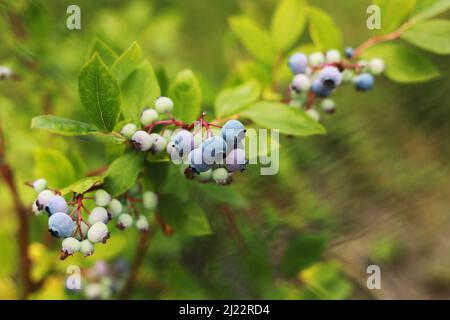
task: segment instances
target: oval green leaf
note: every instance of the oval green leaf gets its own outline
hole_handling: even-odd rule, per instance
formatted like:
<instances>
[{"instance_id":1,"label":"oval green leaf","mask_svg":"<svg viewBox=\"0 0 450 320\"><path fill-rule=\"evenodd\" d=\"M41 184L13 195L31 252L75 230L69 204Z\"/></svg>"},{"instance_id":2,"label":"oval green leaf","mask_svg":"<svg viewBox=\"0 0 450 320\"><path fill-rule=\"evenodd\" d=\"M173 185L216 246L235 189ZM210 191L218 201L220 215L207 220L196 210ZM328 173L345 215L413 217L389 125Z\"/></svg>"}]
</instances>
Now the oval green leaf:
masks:
<instances>
[{"instance_id":1,"label":"oval green leaf","mask_svg":"<svg viewBox=\"0 0 450 320\"><path fill-rule=\"evenodd\" d=\"M402 38L414 45L425 50L430 51L437 54L450 54L450 21L442 19L436 19L434 20L426 21L415 25L402 34Z\"/></svg>"},{"instance_id":2,"label":"oval green leaf","mask_svg":"<svg viewBox=\"0 0 450 320\"><path fill-rule=\"evenodd\" d=\"M283 51L289 49L301 35L304 30L306 19L304 1L302 0L282 0L278 5L272 18L271 27L271 32L272 40L279 51Z\"/></svg>"},{"instance_id":3,"label":"oval green leaf","mask_svg":"<svg viewBox=\"0 0 450 320\"><path fill-rule=\"evenodd\" d=\"M323 51L331 49L342 49L342 34L340 30L334 21L332 17L322 10L318 8L314 7L308 7L307 15L309 22L309 32L314 44Z\"/></svg>"},{"instance_id":4,"label":"oval green leaf","mask_svg":"<svg viewBox=\"0 0 450 320\"><path fill-rule=\"evenodd\" d=\"M188 123L195 121L199 115L201 110L201 105L202 95L199 83L197 79L191 70L185 69L178 73L175 79L171 84L169 91L169 97L173 99L174 105L173 113L175 117Z\"/></svg>"},{"instance_id":5,"label":"oval green leaf","mask_svg":"<svg viewBox=\"0 0 450 320\"><path fill-rule=\"evenodd\" d=\"M77 194L81 194L91 189L92 187L100 185L103 183L103 177L101 176L93 176L91 177L87 177L79 180L67 186L60 190L61 194L64 195L70 192L73 192Z\"/></svg>"},{"instance_id":6,"label":"oval green leaf","mask_svg":"<svg viewBox=\"0 0 450 320\"><path fill-rule=\"evenodd\" d=\"M374 0L373 3L379 7L381 12L381 29L375 31L378 34L385 34L395 30L398 27L405 21L411 11L414 7L416 0Z\"/></svg>"},{"instance_id":7,"label":"oval green leaf","mask_svg":"<svg viewBox=\"0 0 450 320\"><path fill-rule=\"evenodd\" d=\"M217 117L222 117L231 115L237 113L241 111L247 106L251 103L256 101L259 97L261 93L261 87L259 83L255 80L251 80L243 84L231 88L227 88L220 92L217 97L215 103L215 111Z\"/></svg>"},{"instance_id":8,"label":"oval green leaf","mask_svg":"<svg viewBox=\"0 0 450 320\"><path fill-rule=\"evenodd\" d=\"M91 125L86 123L66 118L50 115L44 115L42 116L38 116L33 118L31 124L31 128L43 129L53 133L69 136L87 135L96 130Z\"/></svg>"}]
</instances>

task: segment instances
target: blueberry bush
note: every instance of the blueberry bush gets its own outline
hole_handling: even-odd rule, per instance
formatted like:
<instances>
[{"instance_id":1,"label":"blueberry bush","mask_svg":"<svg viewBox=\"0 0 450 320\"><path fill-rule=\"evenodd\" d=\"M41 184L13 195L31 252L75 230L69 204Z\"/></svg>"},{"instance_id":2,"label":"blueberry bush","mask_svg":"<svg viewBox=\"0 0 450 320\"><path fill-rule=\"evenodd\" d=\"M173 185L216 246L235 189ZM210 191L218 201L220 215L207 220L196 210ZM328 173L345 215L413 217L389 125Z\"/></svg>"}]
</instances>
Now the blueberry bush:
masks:
<instances>
[{"instance_id":1,"label":"blueberry bush","mask_svg":"<svg viewBox=\"0 0 450 320\"><path fill-rule=\"evenodd\" d=\"M399 90L407 85L420 88L443 80L446 70L440 71L434 60L449 53L450 22L446 18L450 0L373 0L380 9L382 29L367 31L365 7L352 2L362 34L352 35L353 21L342 31L328 10L330 5L304 0L264 1L270 15L266 15L249 1L219 5L222 12L210 12L216 5L200 8L187 1L174 5L136 1L125 4L82 3L82 30L67 31L57 15L66 10L63 6L42 1L6 1L0 7L3 13L0 23L5 54L0 54L0 147L1 193L12 197L3 205L12 213L1 218L10 221L0 227L0 238L6 261L0 269L0 298L87 298L91 299L128 298L212 298L341 299L355 297L377 297L365 288L365 278L356 278L347 262L333 250L346 219L334 213L346 208L326 199L330 196L325 181L346 183L333 197L358 197L347 185L357 184L357 173L370 175L366 150L377 148L373 139L355 146L347 131L365 111L357 108L394 85ZM280 142L269 139L268 147L253 151L247 147L249 129L279 130ZM273 176L260 175L261 164L249 164L249 159L279 153L279 172ZM72 291L63 288L67 266L78 265L83 269L83 289ZM346 151L356 156L339 177L336 173L305 174L329 166ZM213 15L205 20L210 29L192 20L186 10ZM388 261L392 241L372 255L376 261ZM4 243L14 233L18 243ZM381 97L376 106L386 115ZM360 170L358 161L368 164Z\"/></svg>"}]
</instances>

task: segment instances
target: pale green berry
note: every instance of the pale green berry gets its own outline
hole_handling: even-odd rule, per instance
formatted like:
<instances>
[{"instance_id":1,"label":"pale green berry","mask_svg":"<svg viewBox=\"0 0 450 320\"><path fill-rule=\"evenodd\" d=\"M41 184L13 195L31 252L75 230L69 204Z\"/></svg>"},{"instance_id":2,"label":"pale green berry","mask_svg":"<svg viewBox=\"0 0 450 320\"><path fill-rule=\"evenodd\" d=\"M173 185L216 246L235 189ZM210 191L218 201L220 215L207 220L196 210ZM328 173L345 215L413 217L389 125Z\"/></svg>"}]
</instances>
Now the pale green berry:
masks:
<instances>
[{"instance_id":1,"label":"pale green berry","mask_svg":"<svg viewBox=\"0 0 450 320\"><path fill-rule=\"evenodd\" d=\"M317 110L316 110L312 108L306 111L306 112L308 115L309 116L314 120L318 122L319 120L320 122L320 115Z\"/></svg>"},{"instance_id":2,"label":"pale green berry","mask_svg":"<svg viewBox=\"0 0 450 320\"><path fill-rule=\"evenodd\" d=\"M158 198L156 194L154 192L150 191L147 191L143 193L143 204L144 208L151 210L155 209L158 203Z\"/></svg>"},{"instance_id":3,"label":"pale green berry","mask_svg":"<svg viewBox=\"0 0 450 320\"><path fill-rule=\"evenodd\" d=\"M62 252L68 255L71 255L79 251L81 246L81 242L76 239L72 237L67 237L69 238L65 238L62 242Z\"/></svg>"},{"instance_id":4,"label":"pale green berry","mask_svg":"<svg viewBox=\"0 0 450 320\"><path fill-rule=\"evenodd\" d=\"M327 98L328 99L324 99L321 103L322 108L325 112L329 113L333 113L335 110L335 103L333 99Z\"/></svg>"},{"instance_id":5,"label":"pale green berry","mask_svg":"<svg viewBox=\"0 0 450 320\"><path fill-rule=\"evenodd\" d=\"M197 178L199 181L204 183L210 181L212 177L212 169L209 169L208 171L202 172L197 175Z\"/></svg>"},{"instance_id":6,"label":"pale green berry","mask_svg":"<svg viewBox=\"0 0 450 320\"><path fill-rule=\"evenodd\" d=\"M383 60L378 58L374 58L370 60L369 65L369 69L372 74L377 75L381 74L384 70L385 69L385 65Z\"/></svg>"},{"instance_id":7,"label":"pale green berry","mask_svg":"<svg viewBox=\"0 0 450 320\"><path fill-rule=\"evenodd\" d=\"M123 208L122 203L118 200L113 198L108 206L108 211L111 215L112 217L116 217L122 212Z\"/></svg>"},{"instance_id":8,"label":"pale green berry","mask_svg":"<svg viewBox=\"0 0 450 320\"><path fill-rule=\"evenodd\" d=\"M95 224L91 225L91 226L88 231L87 237L90 242L95 243L101 242L106 243L106 240L109 238L110 234L106 225L102 222L96 222Z\"/></svg>"},{"instance_id":9,"label":"pale green berry","mask_svg":"<svg viewBox=\"0 0 450 320\"><path fill-rule=\"evenodd\" d=\"M339 51L334 49L332 50L327 51L326 56L326 61L329 63L336 63L340 62L341 58L341 55Z\"/></svg>"},{"instance_id":10,"label":"pale green berry","mask_svg":"<svg viewBox=\"0 0 450 320\"><path fill-rule=\"evenodd\" d=\"M158 134L154 133L153 132L150 136L152 143L152 145L150 149L148 150L153 154L154 154L158 153L166 148L167 142L167 141L165 138Z\"/></svg>"},{"instance_id":11,"label":"pale green berry","mask_svg":"<svg viewBox=\"0 0 450 320\"><path fill-rule=\"evenodd\" d=\"M141 115L140 122L141 120L142 125L144 125L145 126L150 124L155 121L158 117L158 113L156 110L148 108L149 109L144 109Z\"/></svg>"},{"instance_id":12,"label":"pale green berry","mask_svg":"<svg viewBox=\"0 0 450 320\"><path fill-rule=\"evenodd\" d=\"M149 223L146 217L142 215L137 219L135 224L139 231L144 232L148 231L149 227Z\"/></svg>"},{"instance_id":13,"label":"pale green berry","mask_svg":"<svg viewBox=\"0 0 450 320\"><path fill-rule=\"evenodd\" d=\"M88 219L88 223L92 225L96 223L97 222L102 222L106 224L109 220L109 216L107 211L105 208L101 207L97 207L93 209L89 215Z\"/></svg>"},{"instance_id":14,"label":"pale green berry","mask_svg":"<svg viewBox=\"0 0 450 320\"><path fill-rule=\"evenodd\" d=\"M218 168L214 170L213 169L212 176L213 180L218 184L224 185L225 184L228 182L229 175L228 171L224 168Z\"/></svg>"},{"instance_id":15,"label":"pale green berry","mask_svg":"<svg viewBox=\"0 0 450 320\"><path fill-rule=\"evenodd\" d=\"M122 128L120 133L126 138L129 139L131 139L134 134L137 130L137 126L133 123L128 123L130 124L127 124Z\"/></svg>"},{"instance_id":16,"label":"pale green berry","mask_svg":"<svg viewBox=\"0 0 450 320\"><path fill-rule=\"evenodd\" d=\"M80 244L80 253L81 253L85 256L89 256L93 254L94 250L94 245L88 240L82 240Z\"/></svg>"},{"instance_id":17,"label":"pale green berry","mask_svg":"<svg viewBox=\"0 0 450 320\"><path fill-rule=\"evenodd\" d=\"M160 113L164 113L171 112L173 109L174 104L172 100L171 99L167 97L162 96L158 98L157 98L155 102L155 109Z\"/></svg>"},{"instance_id":18,"label":"pale green berry","mask_svg":"<svg viewBox=\"0 0 450 320\"><path fill-rule=\"evenodd\" d=\"M317 67L321 65L325 62L325 56L320 52L313 52L309 57L309 61L311 66Z\"/></svg>"},{"instance_id":19,"label":"pale green berry","mask_svg":"<svg viewBox=\"0 0 450 320\"><path fill-rule=\"evenodd\" d=\"M35 191L39 193L47 188L47 182L46 180L41 178L42 179L38 179L33 182L32 185Z\"/></svg>"},{"instance_id":20,"label":"pale green berry","mask_svg":"<svg viewBox=\"0 0 450 320\"><path fill-rule=\"evenodd\" d=\"M103 207L108 206L112 198L110 194L104 190L102 189L95 191L94 200L96 205L99 206Z\"/></svg>"},{"instance_id":21,"label":"pale green berry","mask_svg":"<svg viewBox=\"0 0 450 320\"><path fill-rule=\"evenodd\" d=\"M342 82L348 84L353 83L354 72L352 70L346 69L342 72Z\"/></svg>"},{"instance_id":22,"label":"pale green berry","mask_svg":"<svg viewBox=\"0 0 450 320\"><path fill-rule=\"evenodd\" d=\"M121 230L123 230L129 227L133 224L133 219L130 214L125 213L123 213L119 215L117 221L117 227Z\"/></svg>"}]
</instances>

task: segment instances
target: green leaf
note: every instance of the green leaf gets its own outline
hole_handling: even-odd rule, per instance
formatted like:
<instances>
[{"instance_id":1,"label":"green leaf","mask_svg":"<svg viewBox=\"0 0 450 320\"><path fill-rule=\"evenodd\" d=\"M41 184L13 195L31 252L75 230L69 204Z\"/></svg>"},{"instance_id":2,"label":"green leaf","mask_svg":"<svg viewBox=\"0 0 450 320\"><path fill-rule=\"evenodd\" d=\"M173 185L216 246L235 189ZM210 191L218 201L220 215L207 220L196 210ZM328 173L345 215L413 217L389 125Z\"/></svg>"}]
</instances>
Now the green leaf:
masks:
<instances>
[{"instance_id":1,"label":"green leaf","mask_svg":"<svg viewBox=\"0 0 450 320\"><path fill-rule=\"evenodd\" d=\"M404 33L403 32L402 38L422 49L427 50L433 52L437 54L450 54L450 20L436 19L434 20L426 21L413 26Z\"/></svg>"},{"instance_id":2,"label":"green leaf","mask_svg":"<svg viewBox=\"0 0 450 320\"><path fill-rule=\"evenodd\" d=\"M175 79L171 84L169 91L169 96L174 100L174 109L173 113L176 118L189 123L195 120L200 115L202 95L200 86L197 79L191 70L185 69L178 73Z\"/></svg>"},{"instance_id":3,"label":"green leaf","mask_svg":"<svg viewBox=\"0 0 450 320\"><path fill-rule=\"evenodd\" d=\"M50 115L44 115L42 116L38 116L33 118L31 124L31 128L43 129L53 133L69 136L74 136L90 134L91 132L96 130L90 125L86 123L74 120L56 116Z\"/></svg>"},{"instance_id":4,"label":"green leaf","mask_svg":"<svg viewBox=\"0 0 450 320\"><path fill-rule=\"evenodd\" d=\"M97 52L105 63L106 65L111 66L116 61L118 57L117 53L108 46L104 41L97 37L90 51L91 53L89 58L96 52Z\"/></svg>"},{"instance_id":5,"label":"green leaf","mask_svg":"<svg viewBox=\"0 0 450 320\"><path fill-rule=\"evenodd\" d=\"M120 110L120 90L117 82L111 74L97 53L92 58L82 69L79 76L79 93L81 101L91 120L98 128L103 130L112 131L118 119Z\"/></svg>"},{"instance_id":6,"label":"green leaf","mask_svg":"<svg viewBox=\"0 0 450 320\"><path fill-rule=\"evenodd\" d=\"M262 62L269 64L272 64L275 56L274 50L271 43L271 39L270 35L252 20L245 16L234 16L229 19L230 28L235 35L245 47L254 57Z\"/></svg>"},{"instance_id":7,"label":"green leaf","mask_svg":"<svg viewBox=\"0 0 450 320\"><path fill-rule=\"evenodd\" d=\"M152 67L148 61L144 61L135 71L133 71L123 83L121 87L122 97L122 111L125 117L132 120L134 123L139 124L140 118L140 114L145 104L152 102L158 97L160 96L160 88Z\"/></svg>"},{"instance_id":8,"label":"green leaf","mask_svg":"<svg viewBox=\"0 0 450 320\"><path fill-rule=\"evenodd\" d=\"M414 11L414 17L411 19L417 22L422 21L430 18L445 12L450 9L450 0L419 0Z\"/></svg>"},{"instance_id":9,"label":"green leaf","mask_svg":"<svg viewBox=\"0 0 450 320\"><path fill-rule=\"evenodd\" d=\"M278 5L272 18L271 27L271 32L272 40L279 51L283 51L291 47L301 35L304 30L306 20L304 2L303 0L282 0Z\"/></svg>"},{"instance_id":10,"label":"green leaf","mask_svg":"<svg viewBox=\"0 0 450 320\"><path fill-rule=\"evenodd\" d=\"M109 144L122 144L127 140L122 136L114 132L107 133L96 131L95 131L87 135L79 136L76 137L80 140L88 142L95 142Z\"/></svg>"},{"instance_id":11,"label":"green leaf","mask_svg":"<svg viewBox=\"0 0 450 320\"><path fill-rule=\"evenodd\" d=\"M199 236L206 235L211 233L210 226L207 217L202 209L193 201L182 201L174 195L165 194L160 196L159 201L159 212L164 221L172 227L175 233L179 233L194 236Z\"/></svg>"},{"instance_id":12,"label":"green leaf","mask_svg":"<svg viewBox=\"0 0 450 320\"><path fill-rule=\"evenodd\" d=\"M111 193L113 197L123 194L125 192L133 186L141 170L146 154L143 152L130 152L118 158L112 162L107 171L105 175L104 188Z\"/></svg>"},{"instance_id":13,"label":"green leaf","mask_svg":"<svg viewBox=\"0 0 450 320\"><path fill-rule=\"evenodd\" d=\"M373 0L373 3L379 7L381 11L381 29L376 32L380 34L385 34L390 32L394 30L401 25L403 21L407 18L409 14L414 7L416 0Z\"/></svg>"},{"instance_id":14,"label":"green leaf","mask_svg":"<svg viewBox=\"0 0 450 320\"><path fill-rule=\"evenodd\" d=\"M307 12L309 23L309 32L312 40L315 45L323 51L331 49L342 49L342 34L340 30L331 17L327 13L320 9L315 7L308 7Z\"/></svg>"},{"instance_id":15,"label":"green leaf","mask_svg":"<svg viewBox=\"0 0 450 320\"><path fill-rule=\"evenodd\" d=\"M311 118L301 109L291 107L281 103L271 102L257 102L248 109L243 112L241 116L250 119L261 126L268 128L280 130L281 133L298 136L303 136L326 133L325 128Z\"/></svg>"},{"instance_id":16,"label":"green leaf","mask_svg":"<svg viewBox=\"0 0 450 320\"><path fill-rule=\"evenodd\" d=\"M261 87L259 83L254 80L250 80L243 84L231 88L227 88L220 92L217 97L215 103L215 111L217 117L222 117L234 114L239 112L251 103L256 101L259 97L261 93Z\"/></svg>"},{"instance_id":17,"label":"green leaf","mask_svg":"<svg viewBox=\"0 0 450 320\"><path fill-rule=\"evenodd\" d=\"M281 269L284 274L289 277L292 277L297 275L299 271L308 267L317 261L321 256L326 244L326 238L324 235L314 234L302 234L292 241L289 242L289 244L284 253L281 262Z\"/></svg>"},{"instance_id":18,"label":"green leaf","mask_svg":"<svg viewBox=\"0 0 450 320\"><path fill-rule=\"evenodd\" d=\"M101 185L103 182L103 177L101 176L93 176L91 177L87 177L79 180L67 186L60 190L63 196L64 195L70 192L75 192L73 193L81 194L87 191L93 187L96 186Z\"/></svg>"},{"instance_id":19,"label":"green leaf","mask_svg":"<svg viewBox=\"0 0 450 320\"><path fill-rule=\"evenodd\" d=\"M141 63L141 48L135 41L116 61L111 68L111 72L116 78L119 84L121 86L128 77Z\"/></svg>"},{"instance_id":20,"label":"green leaf","mask_svg":"<svg viewBox=\"0 0 450 320\"><path fill-rule=\"evenodd\" d=\"M434 79L440 76L439 70L426 58L421 55L415 50L396 43L384 43L375 46L367 50L362 56L368 58L378 57L384 60L386 64L386 68L385 73L387 77L396 82L405 83L422 82Z\"/></svg>"},{"instance_id":21,"label":"green leaf","mask_svg":"<svg viewBox=\"0 0 450 320\"><path fill-rule=\"evenodd\" d=\"M36 175L45 178L48 182L50 187L55 188L61 188L66 186L73 182L76 178L76 174L72 164L70 160L66 156L60 152L56 150L51 149L37 148L34 153L34 158L36 165Z\"/></svg>"}]
</instances>

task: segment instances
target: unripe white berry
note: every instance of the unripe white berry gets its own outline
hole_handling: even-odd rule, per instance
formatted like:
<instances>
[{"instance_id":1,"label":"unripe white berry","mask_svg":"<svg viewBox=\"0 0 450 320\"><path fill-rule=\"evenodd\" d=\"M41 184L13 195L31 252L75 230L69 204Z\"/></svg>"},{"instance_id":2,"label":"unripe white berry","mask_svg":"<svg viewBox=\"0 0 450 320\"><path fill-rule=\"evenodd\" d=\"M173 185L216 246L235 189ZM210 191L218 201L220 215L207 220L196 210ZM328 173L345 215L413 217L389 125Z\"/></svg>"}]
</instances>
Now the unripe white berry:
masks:
<instances>
[{"instance_id":1,"label":"unripe white berry","mask_svg":"<svg viewBox=\"0 0 450 320\"><path fill-rule=\"evenodd\" d=\"M80 225L81 233L80 235L80 230L77 231L76 234L75 238L80 241L86 238L87 238L87 234L89 229L89 226L83 221L81 221Z\"/></svg>"},{"instance_id":2,"label":"unripe white berry","mask_svg":"<svg viewBox=\"0 0 450 320\"><path fill-rule=\"evenodd\" d=\"M122 212L123 208L122 203L118 200L113 198L108 206L108 211L111 215L112 217L116 217Z\"/></svg>"},{"instance_id":3,"label":"unripe white berry","mask_svg":"<svg viewBox=\"0 0 450 320\"><path fill-rule=\"evenodd\" d=\"M142 215L140 215L135 224L139 231L145 232L148 231L149 227L149 223L146 217Z\"/></svg>"},{"instance_id":4,"label":"unripe white berry","mask_svg":"<svg viewBox=\"0 0 450 320\"><path fill-rule=\"evenodd\" d=\"M325 112L329 113L333 113L335 110L335 104L334 100L327 98L328 99L324 99L321 103L322 108Z\"/></svg>"},{"instance_id":5,"label":"unripe white berry","mask_svg":"<svg viewBox=\"0 0 450 320\"><path fill-rule=\"evenodd\" d=\"M155 209L158 203L158 198L156 194L154 192L150 191L147 191L143 193L143 204L144 208L151 210Z\"/></svg>"},{"instance_id":6,"label":"unripe white berry","mask_svg":"<svg viewBox=\"0 0 450 320\"><path fill-rule=\"evenodd\" d=\"M302 74L297 74L293 79L291 85L292 89L298 92L302 91L305 92L309 90L311 86L311 82L309 78L306 75Z\"/></svg>"},{"instance_id":7,"label":"unripe white berry","mask_svg":"<svg viewBox=\"0 0 450 320\"><path fill-rule=\"evenodd\" d=\"M103 207L107 206L110 202L112 198L110 194L104 190L102 189L95 191L94 200L96 205L99 206Z\"/></svg>"},{"instance_id":8,"label":"unripe white berry","mask_svg":"<svg viewBox=\"0 0 450 320\"><path fill-rule=\"evenodd\" d=\"M89 256L93 254L94 250L94 245L88 240L82 240L80 244L80 253L81 253L85 256Z\"/></svg>"},{"instance_id":9,"label":"unripe white berry","mask_svg":"<svg viewBox=\"0 0 450 320\"><path fill-rule=\"evenodd\" d=\"M327 51L326 56L326 61L329 63L335 63L340 62L341 58L341 55L339 51L334 49L335 50L331 50Z\"/></svg>"},{"instance_id":10,"label":"unripe white berry","mask_svg":"<svg viewBox=\"0 0 450 320\"><path fill-rule=\"evenodd\" d=\"M37 201L34 201L32 207L32 211L36 216L41 215L44 213L46 212L44 210L40 210L37 205L36 202Z\"/></svg>"},{"instance_id":11,"label":"unripe white berry","mask_svg":"<svg viewBox=\"0 0 450 320\"><path fill-rule=\"evenodd\" d=\"M38 179L33 182L32 185L35 191L39 193L47 188L47 182L46 180L41 178L42 179Z\"/></svg>"},{"instance_id":12,"label":"unripe white berry","mask_svg":"<svg viewBox=\"0 0 450 320\"><path fill-rule=\"evenodd\" d=\"M142 125L144 125L145 126L150 124L155 121L158 117L158 113L156 110L152 109L148 108L150 109L144 109L141 115L140 122L141 120Z\"/></svg>"},{"instance_id":13,"label":"unripe white berry","mask_svg":"<svg viewBox=\"0 0 450 320\"><path fill-rule=\"evenodd\" d=\"M133 224L133 219L130 214L125 213L123 213L119 215L117 221L117 227L121 230L123 230L129 227Z\"/></svg>"},{"instance_id":14,"label":"unripe white berry","mask_svg":"<svg viewBox=\"0 0 450 320\"><path fill-rule=\"evenodd\" d=\"M133 123L128 123L130 124L127 124L122 128L120 133L126 138L129 139L131 139L133 135L137 130L137 126Z\"/></svg>"},{"instance_id":15,"label":"unripe white berry","mask_svg":"<svg viewBox=\"0 0 450 320\"><path fill-rule=\"evenodd\" d=\"M218 168L214 170L213 169L212 176L213 180L218 184L224 185L225 184L228 182L229 175L228 171L224 168Z\"/></svg>"},{"instance_id":16,"label":"unripe white berry","mask_svg":"<svg viewBox=\"0 0 450 320\"><path fill-rule=\"evenodd\" d=\"M109 218L108 213L106 209L102 207L97 207L93 209L89 215L88 219L88 223L92 225L96 223L97 222L102 222L106 224L109 220Z\"/></svg>"},{"instance_id":17,"label":"unripe white berry","mask_svg":"<svg viewBox=\"0 0 450 320\"><path fill-rule=\"evenodd\" d=\"M109 237L109 232L107 226L102 222L96 222L95 224L91 225L91 226L88 231L87 237L90 242L95 243L101 242L106 243L106 241Z\"/></svg>"},{"instance_id":18,"label":"unripe white berry","mask_svg":"<svg viewBox=\"0 0 450 320\"><path fill-rule=\"evenodd\" d=\"M12 76L12 71L9 67L5 66L0 66L0 80L6 79Z\"/></svg>"},{"instance_id":19,"label":"unripe white berry","mask_svg":"<svg viewBox=\"0 0 450 320\"><path fill-rule=\"evenodd\" d=\"M370 60L369 65L369 69L372 74L377 75L381 74L384 70L385 69L385 65L383 60L378 58L374 58Z\"/></svg>"},{"instance_id":20,"label":"unripe white berry","mask_svg":"<svg viewBox=\"0 0 450 320\"><path fill-rule=\"evenodd\" d=\"M155 102L155 109L160 113L172 112L174 104L173 102L170 98L162 96L158 98L157 98Z\"/></svg>"},{"instance_id":21,"label":"unripe white berry","mask_svg":"<svg viewBox=\"0 0 450 320\"><path fill-rule=\"evenodd\" d=\"M322 65L325 61L325 56L320 52L313 52L309 57L309 59L310 65L316 67Z\"/></svg>"},{"instance_id":22,"label":"unripe white berry","mask_svg":"<svg viewBox=\"0 0 450 320\"><path fill-rule=\"evenodd\" d=\"M62 242L62 252L64 252L66 254L71 255L79 251L81 246L81 242L76 239L72 237L67 237L69 238L65 238Z\"/></svg>"},{"instance_id":23,"label":"unripe white berry","mask_svg":"<svg viewBox=\"0 0 450 320\"><path fill-rule=\"evenodd\" d=\"M159 134L153 133L149 135L152 142L152 145L149 151L153 154L155 154L165 149L167 144L167 140Z\"/></svg>"},{"instance_id":24,"label":"unripe white berry","mask_svg":"<svg viewBox=\"0 0 450 320\"><path fill-rule=\"evenodd\" d=\"M146 151L150 149L152 145L152 142L150 136L147 132L140 130L136 132L135 133L132 138L132 141L136 149L137 149L141 151Z\"/></svg>"}]
</instances>

